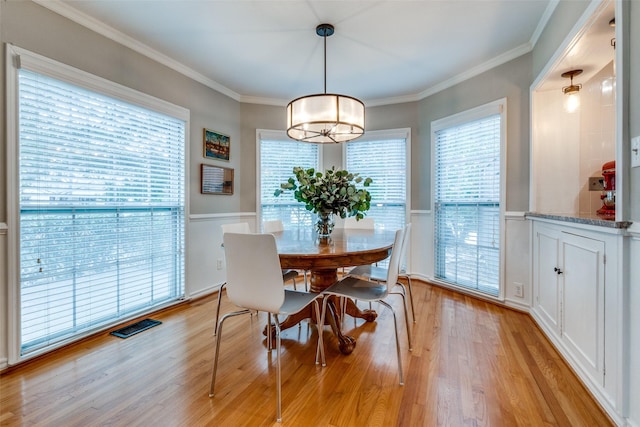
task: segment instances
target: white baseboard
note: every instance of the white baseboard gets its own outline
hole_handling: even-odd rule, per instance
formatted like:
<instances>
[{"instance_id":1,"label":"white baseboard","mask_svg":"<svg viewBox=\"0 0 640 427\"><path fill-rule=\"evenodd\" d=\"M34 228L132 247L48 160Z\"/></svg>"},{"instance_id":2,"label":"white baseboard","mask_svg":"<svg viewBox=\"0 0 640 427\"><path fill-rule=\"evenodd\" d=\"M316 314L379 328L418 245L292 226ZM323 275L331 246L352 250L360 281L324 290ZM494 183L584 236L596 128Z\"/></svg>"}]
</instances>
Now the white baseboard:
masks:
<instances>
[{"instance_id":1,"label":"white baseboard","mask_svg":"<svg viewBox=\"0 0 640 427\"><path fill-rule=\"evenodd\" d=\"M207 296L216 293L220 290L221 286L226 282L221 282L211 286L203 289L199 289L198 291L193 293L188 296L189 299L195 299Z\"/></svg>"},{"instance_id":2,"label":"white baseboard","mask_svg":"<svg viewBox=\"0 0 640 427\"><path fill-rule=\"evenodd\" d=\"M508 307L512 309L526 313L529 313L530 309L530 307L528 304L515 300L509 298L505 298L503 304Z\"/></svg>"}]
</instances>

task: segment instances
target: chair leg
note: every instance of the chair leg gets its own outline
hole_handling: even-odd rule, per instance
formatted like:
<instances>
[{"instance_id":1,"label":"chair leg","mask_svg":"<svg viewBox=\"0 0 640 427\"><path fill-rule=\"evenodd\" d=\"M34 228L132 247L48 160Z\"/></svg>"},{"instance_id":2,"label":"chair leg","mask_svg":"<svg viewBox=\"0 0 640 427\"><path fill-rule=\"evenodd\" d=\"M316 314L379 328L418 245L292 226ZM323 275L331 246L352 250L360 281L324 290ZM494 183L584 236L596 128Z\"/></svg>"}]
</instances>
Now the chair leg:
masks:
<instances>
[{"instance_id":1,"label":"chair leg","mask_svg":"<svg viewBox=\"0 0 640 427\"><path fill-rule=\"evenodd\" d=\"M320 357L322 367L326 366L326 362L325 355L323 338L324 328L324 319L323 315L321 315L318 302L316 299L314 302L314 307L316 315L317 322L318 340L315 363L318 364L319 362L319 355Z\"/></svg>"},{"instance_id":2,"label":"chair leg","mask_svg":"<svg viewBox=\"0 0 640 427\"><path fill-rule=\"evenodd\" d=\"M222 292L225 286L226 286L226 282L221 285L219 290L218 292L217 305L215 321L214 330L214 336L216 336L218 331L218 325L219 315L221 304Z\"/></svg>"},{"instance_id":3,"label":"chair leg","mask_svg":"<svg viewBox=\"0 0 640 427\"><path fill-rule=\"evenodd\" d=\"M404 274L400 277L406 277L408 282L409 297L411 305L413 322L416 323L416 319L414 303L412 289L412 283L411 278L409 274Z\"/></svg>"},{"instance_id":4,"label":"chair leg","mask_svg":"<svg viewBox=\"0 0 640 427\"><path fill-rule=\"evenodd\" d=\"M394 309L386 301L380 300L378 302L390 309L393 315L395 331L396 340L396 344L398 364L399 375L400 381L400 385L404 385L404 379L403 374L401 357L400 346L398 331L397 317Z\"/></svg>"},{"instance_id":5,"label":"chair leg","mask_svg":"<svg viewBox=\"0 0 640 427\"><path fill-rule=\"evenodd\" d=\"M282 422L281 407L281 344L280 329L278 315L274 314L275 319L276 337L276 372L277 394L277 422Z\"/></svg>"},{"instance_id":6,"label":"chair leg","mask_svg":"<svg viewBox=\"0 0 640 427\"><path fill-rule=\"evenodd\" d=\"M325 319L328 296L325 296L323 299L321 314L319 324L320 328L324 329L324 325ZM317 349L316 354L316 364L318 364L318 362L319 356L324 358L324 348L320 349L320 341L318 341ZM324 362L322 366L325 366Z\"/></svg>"},{"instance_id":7,"label":"chair leg","mask_svg":"<svg viewBox=\"0 0 640 427\"><path fill-rule=\"evenodd\" d=\"M242 310L235 312L229 313L223 316L219 323L217 336L216 341L216 348L215 352L211 383L210 386L209 397L214 397L214 389L217 370L222 333L222 328L224 323L227 318L250 313L250 310Z\"/></svg>"},{"instance_id":8,"label":"chair leg","mask_svg":"<svg viewBox=\"0 0 640 427\"><path fill-rule=\"evenodd\" d=\"M267 351L270 352L273 348L272 338L271 329L271 312L267 313L267 323L266 327L267 335Z\"/></svg>"},{"instance_id":9,"label":"chair leg","mask_svg":"<svg viewBox=\"0 0 640 427\"><path fill-rule=\"evenodd\" d=\"M402 283L398 282L397 284L402 290L402 292L390 292L390 294L397 294L401 296L403 301L404 310L404 314L407 331L409 351L412 351L412 332L410 326L411 325L409 321L408 312L409 311L406 294L406 289Z\"/></svg>"}]
</instances>

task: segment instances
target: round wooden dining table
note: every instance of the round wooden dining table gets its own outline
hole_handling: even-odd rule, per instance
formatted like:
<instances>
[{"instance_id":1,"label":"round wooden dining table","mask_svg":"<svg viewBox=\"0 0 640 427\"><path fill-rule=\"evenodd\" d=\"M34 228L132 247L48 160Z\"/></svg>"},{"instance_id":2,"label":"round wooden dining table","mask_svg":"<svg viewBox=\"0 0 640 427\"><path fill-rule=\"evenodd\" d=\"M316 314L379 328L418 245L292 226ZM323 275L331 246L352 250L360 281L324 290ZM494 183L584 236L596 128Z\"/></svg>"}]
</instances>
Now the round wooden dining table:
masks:
<instances>
[{"instance_id":1,"label":"round wooden dining table","mask_svg":"<svg viewBox=\"0 0 640 427\"><path fill-rule=\"evenodd\" d=\"M278 250L281 266L284 269L304 270L310 274L310 292L321 292L338 280L338 268L370 264L380 261L390 256L394 241L395 233L391 231L355 229L334 229L329 239L319 239L316 233L310 229L301 228L274 233ZM328 300L328 309L325 321L329 323L339 342L340 351L344 354L349 354L353 351L356 342L354 338L343 334L339 326L341 313L337 308L335 298ZM352 300L347 300L346 313L354 317L362 318L368 321L374 321L378 314L372 310L360 310ZM316 317L309 307L301 312L290 316L280 325L282 330L298 324L303 319Z\"/></svg>"}]
</instances>

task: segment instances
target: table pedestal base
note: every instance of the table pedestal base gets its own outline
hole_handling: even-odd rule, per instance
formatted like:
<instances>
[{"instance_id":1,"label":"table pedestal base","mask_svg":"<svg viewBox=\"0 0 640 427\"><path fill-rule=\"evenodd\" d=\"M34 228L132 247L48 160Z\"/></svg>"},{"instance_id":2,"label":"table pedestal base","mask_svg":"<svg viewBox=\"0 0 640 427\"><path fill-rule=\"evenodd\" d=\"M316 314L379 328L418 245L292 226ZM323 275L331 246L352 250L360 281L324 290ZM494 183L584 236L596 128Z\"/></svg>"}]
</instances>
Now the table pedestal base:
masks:
<instances>
[{"instance_id":1,"label":"table pedestal base","mask_svg":"<svg viewBox=\"0 0 640 427\"><path fill-rule=\"evenodd\" d=\"M327 311L325 320L325 324L329 324L339 343L338 345L341 353L346 355L351 354L355 347L357 341L353 337L343 334L340 327L341 323L341 313L339 307L339 298L334 296L328 296ZM315 311L311 305L303 310L287 317L280 325L281 331L289 328L298 324L303 320L307 319L311 319L314 323L318 322L315 315ZM378 314L373 310L360 310L354 302L350 299L346 299L346 313L353 317L363 319L368 322L374 321ZM270 325L270 331L273 337L275 337L275 325ZM266 337L268 325L264 329L263 333Z\"/></svg>"}]
</instances>

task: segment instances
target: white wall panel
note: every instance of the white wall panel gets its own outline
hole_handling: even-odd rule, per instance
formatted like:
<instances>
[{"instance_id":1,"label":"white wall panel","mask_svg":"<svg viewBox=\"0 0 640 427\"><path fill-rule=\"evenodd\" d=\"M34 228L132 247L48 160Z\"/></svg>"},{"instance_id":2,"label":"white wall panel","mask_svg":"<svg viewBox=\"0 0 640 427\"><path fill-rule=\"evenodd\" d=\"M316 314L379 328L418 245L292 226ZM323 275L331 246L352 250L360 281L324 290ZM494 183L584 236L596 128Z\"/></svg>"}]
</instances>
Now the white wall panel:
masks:
<instances>
[{"instance_id":1,"label":"white wall panel","mask_svg":"<svg viewBox=\"0 0 640 427\"><path fill-rule=\"evenodd\" d=\"M216 290L227 279L224 265L224 251L222 247L222 237L221 224L240 222L248 222L252 231L256 231L256 213L227 213L229 214L190 215L188 229L189 245L187 249L186 276L186 286L185 292L188 299L208 294ZM218 260L222 261L222 268L218 269Z\"/></svg>"},{"instance_id":2,"label":"white wall panel","mask_svg":"<svg viewBox=\"0 0 640 427\"><path fill-rule=\"evenodd\" d=\"M7 224L3 223L0 223L0 370L7 368L8 358L8 323L7 314L8 310L4 309L7 307L7 292L8 288L7 275L7 252Z\"/></svg>"},{"instance_id":3,"label":"white wall panel","mask_svg":"<svg viewBox=\"0 0 640 427\"><path fill-rule=\"evenodd\" d=\"M628 401L628 425L633 426L640 427L640 226L637 226L630 242L629 258L630 262L629 279L629 330L628 357L629 368Z\"/></svg>"},{"instance_id":4,"label":"white wall panel","mask_svg":"<svg viewBox=\"0 0 640 427\"><path fill-rule=\"evenodd\" d=\"M530 280L530 264L531 260L530 247L530 222L524 218L524 213L519 213L505 212L504 229L505 236L504 261L504 292L505 302L509 305L522 310L528 310L531 304L532 292ZM518 296L516 290L516 285L521 285L523 290L522 297Z\"/></svg>"}]
</instances>

